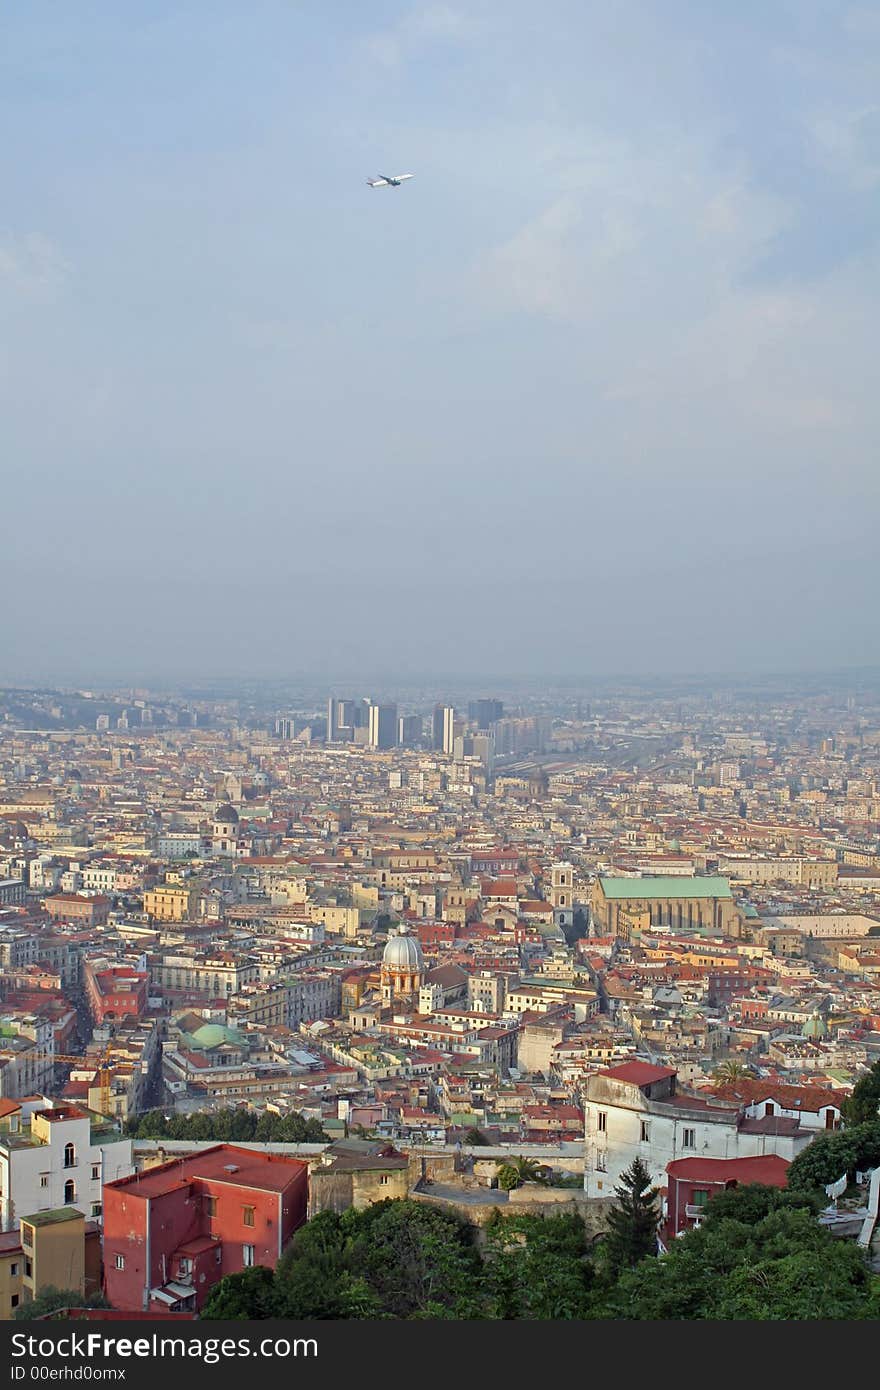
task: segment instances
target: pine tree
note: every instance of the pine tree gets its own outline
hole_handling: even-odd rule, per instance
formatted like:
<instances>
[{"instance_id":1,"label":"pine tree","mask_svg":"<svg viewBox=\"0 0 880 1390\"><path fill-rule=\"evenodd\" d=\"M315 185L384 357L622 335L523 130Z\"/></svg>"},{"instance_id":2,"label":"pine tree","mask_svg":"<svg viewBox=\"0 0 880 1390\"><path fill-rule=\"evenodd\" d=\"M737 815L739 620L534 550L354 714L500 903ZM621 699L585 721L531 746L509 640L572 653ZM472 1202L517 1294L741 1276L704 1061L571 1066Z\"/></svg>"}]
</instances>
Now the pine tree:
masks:
<instances>
[{"instance_id":1,"label":"pine tree","mask_svg":"<svg viewBox=\"0 0 880 1390\"><path fill-rule=\"evenodd\" d=\"M604 1242L604 1255L609 1272L616 1275L637 1265L643 1257L657 1254L657 1227L659 1219L657 1189L652 1186L650 1172L642 1160L637 1158L622 1175L620 1183L615 1189L616 1204L609 1214L607 1235Z\"/></svg>"}]
</instances>

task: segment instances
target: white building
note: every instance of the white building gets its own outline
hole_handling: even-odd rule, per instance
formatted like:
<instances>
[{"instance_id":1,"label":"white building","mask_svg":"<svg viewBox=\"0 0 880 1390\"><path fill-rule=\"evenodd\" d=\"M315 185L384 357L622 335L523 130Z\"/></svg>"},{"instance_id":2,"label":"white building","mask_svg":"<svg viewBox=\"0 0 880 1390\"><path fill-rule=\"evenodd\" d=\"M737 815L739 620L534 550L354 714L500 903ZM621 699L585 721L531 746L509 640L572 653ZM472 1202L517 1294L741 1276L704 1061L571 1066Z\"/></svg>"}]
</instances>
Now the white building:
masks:
<instances>
[{"instance_id":1,"label":"white building","mask_svg":"<svg viewBox=\"0 0 880 1390\"><path fill-rule=\"evenodd\" d=\"M584 1190L589 1197L611 1197L621 1177L637 1157L645 1162L657 1187L666 1186L666 1164L684 1157L732 1159L774 1154L792 1160L815 1134L815 1130L801 1125L798 1118L789 1118L772 1112L749 1116L741 1102L678 1091L676 1070L633 1060L599 1072L588 1078L585 1095Z\"/></svg>"},{"instance_id":2,"label":"white building","mask_svg":"<svg viewBox=\"0 0 880 1390\"><path fill-rule=\"evenodd\" d=\"M102 1184L133 1173L132 1141L80 1107L40 1098L3 1107L0 1134L0 1229L17 1229L20 1218L69 1205L77 1208L89 1220L101 1220Z\"/></svg>"}]
</instances>

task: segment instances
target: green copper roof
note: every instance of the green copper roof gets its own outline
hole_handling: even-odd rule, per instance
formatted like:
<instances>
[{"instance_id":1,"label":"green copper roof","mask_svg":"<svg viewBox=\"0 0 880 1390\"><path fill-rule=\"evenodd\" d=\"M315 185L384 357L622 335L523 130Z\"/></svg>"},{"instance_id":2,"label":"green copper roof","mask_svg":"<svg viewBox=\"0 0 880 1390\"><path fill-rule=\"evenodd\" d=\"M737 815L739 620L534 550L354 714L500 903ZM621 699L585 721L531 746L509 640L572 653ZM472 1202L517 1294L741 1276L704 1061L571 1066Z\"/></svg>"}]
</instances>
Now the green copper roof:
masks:
<instances>
[{"instance_id":1,"label":"green copper roof","mask_svg":"<svg viewBox=\"0 0 880 1390\"><path fill-rule=\"evenodd\" d=\"M245 1041L242 1035L234 1030L219 1024L206 1023L201 1026L190 1035L191 1041L200 1048L206 1049L225 1044L240 1044Z\"/></svg>"},{"instance_id":2,"label":"green copper roof","mask_svg":"<svg viewBox=\"0 0 880 1390\"><path fill-rule=\"evenodd\" d=\"M600 876L600 882L606 898L610 900L642 900L666 898L698 899L703 898L733 898L727 878L716 876L693 877L672 875L651 877L610 877Z\"/></svg>"}]
</instances>

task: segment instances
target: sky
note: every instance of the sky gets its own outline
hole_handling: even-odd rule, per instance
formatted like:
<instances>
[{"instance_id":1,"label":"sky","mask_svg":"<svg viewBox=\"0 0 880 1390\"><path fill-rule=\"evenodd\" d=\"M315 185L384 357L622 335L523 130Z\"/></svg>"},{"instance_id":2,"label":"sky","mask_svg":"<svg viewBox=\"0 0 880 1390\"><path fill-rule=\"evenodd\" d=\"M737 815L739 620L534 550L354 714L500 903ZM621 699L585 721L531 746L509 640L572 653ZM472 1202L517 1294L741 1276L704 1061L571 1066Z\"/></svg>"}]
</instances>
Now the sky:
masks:
<instances>
[{"instance_id":1,"label":"sky","mask_svg":"<svg viewBox=\"0 0 880 1390\"><path fill-rule=\"evenodd\" d=\"M880 356L877 339L880 256L880 8L827 0L616 0L332 1L9 0L0 22L0 678L266 676L345 672L578 674L812 670L880 665ZM402 188L369 189L368 176L414 172Z\"/></svg>"}]
</instances>

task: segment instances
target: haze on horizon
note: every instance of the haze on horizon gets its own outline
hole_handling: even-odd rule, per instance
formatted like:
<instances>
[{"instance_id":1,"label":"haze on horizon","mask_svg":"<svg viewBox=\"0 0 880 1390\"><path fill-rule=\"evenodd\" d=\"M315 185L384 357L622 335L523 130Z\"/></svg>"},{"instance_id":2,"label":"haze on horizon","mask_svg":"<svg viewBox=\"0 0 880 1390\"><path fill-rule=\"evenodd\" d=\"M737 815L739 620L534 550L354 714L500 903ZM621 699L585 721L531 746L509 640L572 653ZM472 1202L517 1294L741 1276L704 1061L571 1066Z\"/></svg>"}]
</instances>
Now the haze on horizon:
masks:
<instances>
[{"instance_id":1,"label":"haze on horizon","mask_svg":"<svg viewBox=\"0 0 880 1390\"><path fill-rule=\"evenodd\" d=\"M685 0L596 0L321 3L47 2L0 19L0 498L2 502L0 676L277 676L300 671L598 673L810 670L880 665L877 313L880 231L880 11L857 0L750 0L720 8ZM418 175L402 189L369 190L365 178L402 168Z\"/></svg>"}]
</instances>

